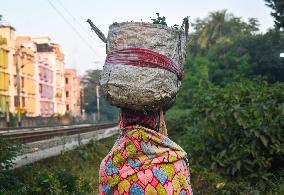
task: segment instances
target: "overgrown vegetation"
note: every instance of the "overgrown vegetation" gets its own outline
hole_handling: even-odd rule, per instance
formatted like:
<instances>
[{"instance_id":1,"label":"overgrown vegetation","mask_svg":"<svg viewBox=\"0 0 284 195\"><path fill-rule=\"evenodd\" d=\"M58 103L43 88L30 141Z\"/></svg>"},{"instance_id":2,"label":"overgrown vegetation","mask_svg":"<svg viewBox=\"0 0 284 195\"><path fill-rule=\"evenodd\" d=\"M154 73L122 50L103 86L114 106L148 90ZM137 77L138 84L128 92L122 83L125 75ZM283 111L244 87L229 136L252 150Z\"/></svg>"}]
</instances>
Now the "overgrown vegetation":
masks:
<instances>
[{"instance_id":1,"label":"overgrown vegetation","mask_svg":"<svg viewBox=\"0 0 284 195\"><path fill-rule=\"evenodd\" d=\"M284 140L284 60L278 57L284 44L284 33L276 30L271 30L264 34L258 33L258 21L252 18L246 22L235 16L224 11L209 13L208 18L196 20L193 24L195 31L190 35L191 41L189 45L185 79L176 104L166 115L167 122L171 135L190 155L193 191L197 194L283 194Z\"/></svg>"},{"instance_id":2,"label":"overgrown vegetation","mask_svg":"<svg viewBox=\"0 0 284 195\"><path fill-rule=\"evenodd\" d=\"M14 180L14 172L10 170L13 166L13 161L21 149L21 145L18 143L9 139L4 138L0 136L0 194L4 193L7 188L14 188L15 186L20 188L20 185L16 177Z\"/></svg>"},{"instance_id":3,"label":"overgrown vegetation","mask_svg":"<svg viewBox=\"0 0 284 195\"><path fill-rule=\"evenodd\" d=\"M271 8L272 9L271 16L274 18L275 28L279 30L282 29L283 32L284 28L284 1L282 0L265 0L267 6Z\"/></svg>"},{"instance_id":4,"label":"overgrown vegetation","mask_svg":"<svg viewBox=\"0 0 284 195\"><path fill-rule=\"evenodd\" d=\"M4 167L1 167L0 178L0 194L12 194L35 195L63 194L70 195L97 194L98 190L98 177L100 162L109 151L114 143L114 137L99 141L92 141L85 146L81 146L74 151L64 152L60 155L53 158L43 160L16 170L8 170ZM6 147L6 158L0 162L7 162L6 165L10 167L11 163L10 159L15 158L15 152L14 143ZM1 144L1 156L5 157L2 152L2 141Z\"/></svg>"}]
</instances>

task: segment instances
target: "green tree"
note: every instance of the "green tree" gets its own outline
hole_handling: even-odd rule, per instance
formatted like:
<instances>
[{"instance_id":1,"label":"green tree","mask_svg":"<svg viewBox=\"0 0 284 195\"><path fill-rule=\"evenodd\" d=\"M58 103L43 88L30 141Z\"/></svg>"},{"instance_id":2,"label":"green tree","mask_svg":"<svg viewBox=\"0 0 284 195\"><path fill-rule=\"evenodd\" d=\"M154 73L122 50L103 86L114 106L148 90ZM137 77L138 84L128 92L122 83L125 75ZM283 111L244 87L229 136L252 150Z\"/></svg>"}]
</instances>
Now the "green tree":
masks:
<instances>
[{"instance_id":1,"label":"green tree","mask_svg":"<svg viewBox=\"0 0 284 195\"><path fill-rule=\"evenodd\" d=\"M279 170L284 168L284 149L283 144L284 136L283 128L284 114L283 110L284 96L284 83L279 83L269 84L262 80L242 80L230 83L223 87L212 86L205 88L200 87L195 89L190 100L184 99L183 110L179 105L167 113L167 122L174 123L178 121L177 125L167 125L171 128L178 127L177 132L172 133L180 144L191 153L191 159L193 164L213 169L227 177L244 176L255 182L262 180L266 180Z\"/></svg>"},{"instance_id":2,"label":"green tree","mask_svg":"<svg viewBox=\"0 0 284 195\"><path fill-rule=\"evenodd\" d=\"M208 76L211 81L216 84L223 84L231 81L235 79L235 77L243 76L248 77L251 73L251 65L249 62L250 58L248 50L238 43L245 39L255 36L258 31L259 24L257 19L251 18L246 22L230 13L225 10L220 11L211 12L205 19L197 19L192 25L195 30L190 36L191 40L188 51L190 57L188 65L190 66L194 64L195 58L203 58L207 59L208 63L205 63L208 70Z\"/></svg>"},{"instance_id":3,"label":"green tree","mask_svg":"<svg viewBox=\"0 0 284 195\"><path fill-rule=\"evenodd\" d=\"M190 36L192 41L190 43L188 52L191 56L190 61L194 61L194 58L198 56L198 58L203 57L210 61L207 64L209 79L214 83L220 85L230 82L237 78L242 77L250 78L260 75L266 77L269 82L284 81L284 65L283 60L279 56L283 49L284 41L283 39L284 33L280 31L271 30L264 34L257 34L258 28L258 22L256 19L252 18L245 22L231 14L227 14L225 10L211 13L204 19L198 19L193 25L195 31ZM191 66L193 62L187 63Z\"/></svg>"},{"instance_id":4,"label":"green tree","mask_svg":"<svg viewBox=\"0 0 284 195\"><path fill-rule=\"evenodd\" d=\"M275 25L275 28L279 30L280 29L284 30L284 0L265 0L266 4L268 7L272 8L271 16L273 16Z\"/></svg>"},{"instance_id":5,"label":"green tree","mask_svg":"<svg viewBox=\"0 0 284 195\"><path fill-rule=\"evenodd\" d=\"M279 81L284 82L284 60L278 56L283 51L284 41L284 32L272 30L264 34L260 34L249 38L243 39L241 43L243 50L247 52L249 56L249 62L252 66L251 70L253 75L258 75L265 76L269 82L275 82Z\"/></svg>"},{"instance_id":6,"label":"green tree","mask_svg":"<svg viewBox=\"0 0 284 195\"><path fill-rule=\"evenodd\" d=\"M221 11L212 12L204 19L198 19L192 24L196 34L197 34L197 43L201 49L206 49L208 48L217 42L219 38L226 37L230 39L236 35L241 34L250 34L254 33L258 31L258 20L254 18L250 18L247 23L241 20L241 18L237 17L232 14L227 12L225 9Z\"/></svg>"},{"instance_id":7,"label":"green tree","mask_svg":"<svg viewBox=\"0 0 284 195\"><path fill-rule=\"evenodd\" d=\"M241 76L244 77L249 77L251 70L251 66L249 63L250 55L249 57L249 52L245 49L243 47L240 43L247 37L252 37L247 35L245 36L240 36L236 38L232 41L224 37L219 39L217 43L212 46L207 53L209 62L208 66L209 72L209 77L212 82L219 85L223 85L226 83L230 82L236 78Z\"/></svg>"},{"instance_id":8,"label":"green tree","mask_svg":"<svg viewBox=\"0 0 284 195\"><path fill-rule=\"evenodd\" d=\"M97 101L96 86L100 85L99 81L100 79L101 70L88 70L84 76L82 81L85 87L84 88L84 106L86 113L90 114L92 113L96 113L97 111ZM101 88L101 86L99 90L100 100L100 111L102 116L106 118L106 120L116 121L117 117L117 112L118 114L116 107L111 106L106 99Z\"/></svg>"},{"instance_id":9,"label":"green tree","mask_svg":"<svg viewBox=\"0 0 284 195\"><path fill-rule=\"evenodd\" d=\"M225 11L220 11L216 13L212 13L204 19L198 19L193 25L195 31L190 34L191 41L189 42L187 63L185 67L185 76L175 106L166 113L167 126L171 137L175 139L190 155L191 166L194 183L200 194L255 194L264 191L269 185L269 180L274 177L278 179L284 164L283 131L283 122L284 61L279 56L284 44L282 31L271 30L263 34L258 33L258 20L250 19L246 22ZM223 192L216 190L216 184L226 182ZM215 172L216 178L212 178ZM256 188L252 187L256 183Z\"/></svg>"}]
</instances>

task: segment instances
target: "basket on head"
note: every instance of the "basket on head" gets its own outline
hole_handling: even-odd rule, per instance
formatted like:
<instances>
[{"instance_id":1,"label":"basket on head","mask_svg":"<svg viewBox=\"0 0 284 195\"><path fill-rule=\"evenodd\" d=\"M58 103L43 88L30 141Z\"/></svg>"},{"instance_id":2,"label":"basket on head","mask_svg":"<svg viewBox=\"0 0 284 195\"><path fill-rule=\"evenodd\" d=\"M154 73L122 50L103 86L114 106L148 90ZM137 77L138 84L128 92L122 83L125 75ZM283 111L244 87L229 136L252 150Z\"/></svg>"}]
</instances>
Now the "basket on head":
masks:
<instances>
[{"instance_id":1,"label":"basket on head","mask_svg":"<svg viewBox=\"0 0 284 195\"><path fill-rule=\"evenodd\" d=\"M178 92L183 74L183 65L185 58L186 35L183 29L179 29L168 27L163 25L138 22L126 22L122 23L115 23L110 26L107 39L107 58L101 76L101 85L106 96L110 103L115 106L129 108L135 110L156 110L163 108L170 107L173 103Z\"/></svg>"}]
</instances>

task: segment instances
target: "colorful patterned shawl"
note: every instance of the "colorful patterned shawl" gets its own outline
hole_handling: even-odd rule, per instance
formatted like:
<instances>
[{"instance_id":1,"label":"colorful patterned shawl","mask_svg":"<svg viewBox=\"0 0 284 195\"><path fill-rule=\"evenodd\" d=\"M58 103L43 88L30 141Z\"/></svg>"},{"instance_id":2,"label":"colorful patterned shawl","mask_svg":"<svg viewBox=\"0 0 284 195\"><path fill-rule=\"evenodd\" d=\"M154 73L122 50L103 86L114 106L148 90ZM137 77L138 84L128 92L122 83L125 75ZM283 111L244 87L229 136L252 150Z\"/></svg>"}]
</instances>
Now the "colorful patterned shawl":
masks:
<instances>
[{"instance_id":1,"label":"colorful patterned shawl","mask_svg":"<svg viewBox=\"0 0 284 195\"><path fill-rule=\"evenodd\" d=\"M153 195L192 194L189 175L187 156L186 152L178 145L167 137L166 130L164 123L163 117L160 118L161 128L159 132L139 125L130 125L120 117L121 134L110 152L102 161L100 169L100 185L99 194L106 195L118 195L125 194L136 195L149 194ZM152 125L157 121L150 120Z\"/></svg>"}]
</instances>

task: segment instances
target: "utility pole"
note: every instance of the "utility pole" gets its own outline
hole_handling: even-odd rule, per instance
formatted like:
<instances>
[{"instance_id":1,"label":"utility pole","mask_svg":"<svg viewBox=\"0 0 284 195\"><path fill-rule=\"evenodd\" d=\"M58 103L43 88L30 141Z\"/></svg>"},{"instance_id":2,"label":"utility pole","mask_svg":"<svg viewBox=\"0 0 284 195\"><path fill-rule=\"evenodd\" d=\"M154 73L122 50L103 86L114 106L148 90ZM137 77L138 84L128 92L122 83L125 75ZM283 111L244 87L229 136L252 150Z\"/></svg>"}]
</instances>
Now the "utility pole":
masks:
<instances>
[{"instance_id":1,"label":"utility pole","mask_svg":"<svg viewBox=\"0 0 284 195\"><path fill-rule=\"evenodd\" d=\"M19 53L20 53L18 48L15 53L16 55L16 71L17 87L17 111L18 127L22 127L21 116L21 93L20 95L21 91L20 82L19 67L18 56L20 56L21 57Z\"/></svg>"},{"instance_id":2,"label":"utility pole","mask_svg":"<svg viewBox=\"0 0 284 195\"><path fill-rule=\"evenodd\" d=\"M10 121L9 108L9 101L6 101L6 124L8 128L10 125Z\"/></svg>"},{"instance_id":3,"label":"utility pole","mask_svg":"<svg viewBox=\"0 0 284 195\"><path fill-rule=\"evenodd\" d=\"M99 97L100 97L99 92L99 85L96 85L96 89L97 103L97 111L98 121L100 121L100 110Z\"/></svg>"},{"instance_id":4,"label":"utility pole","mask_svg":"<svg viewBox=\"0 0 284 195\"><path fill-rule=\"evenodd\" d=\"M84 86L81 85L80 88L80 102L81 112L81 116L84 121L85 118L85 109L84 94Z\"/></svg>"}]
</instances>

